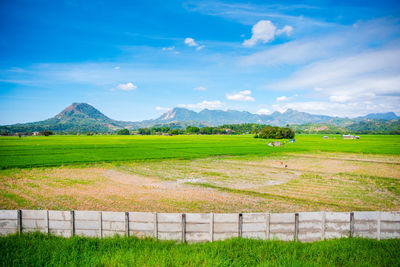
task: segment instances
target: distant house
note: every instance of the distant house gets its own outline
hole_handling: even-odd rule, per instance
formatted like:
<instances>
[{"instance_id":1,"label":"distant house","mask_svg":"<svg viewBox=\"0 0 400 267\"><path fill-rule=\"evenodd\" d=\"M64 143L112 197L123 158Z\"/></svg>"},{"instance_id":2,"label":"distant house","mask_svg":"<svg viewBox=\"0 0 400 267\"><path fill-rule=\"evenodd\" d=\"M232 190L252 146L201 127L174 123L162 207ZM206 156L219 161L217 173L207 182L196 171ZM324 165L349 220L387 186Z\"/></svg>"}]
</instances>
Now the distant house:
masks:
<instances>
[{"instance_id":1,"label":"distant house","mask_svg":"<svg viewBox=\"0 0 400 267\"><path fill-rule=\"evenodd\" d=\"M39 134L39 132L33 132L32 135L34 136L38 136Z\"/></svg>"},{"instance_id":2,"label":"distant house","mask_svg":"<svg viewBox=\"0 0 400 267\"><path fill-rule=\"evenodd\" d=\"M342 138L345 139L356 139L355 136L351 135L342 135Z\"/></svg>"},{"instance_id":3,"label":"distant house","mask_svg":"<svg viewBox=\"0 0 400 267\"><path fill-rule=\"evenodd\" d=\"M270 142L269 141L268 146L273 146L273 147L277 146L281 146L281 142L279 141L272 141L274 142Z\"/></svg>"}]
</instances>

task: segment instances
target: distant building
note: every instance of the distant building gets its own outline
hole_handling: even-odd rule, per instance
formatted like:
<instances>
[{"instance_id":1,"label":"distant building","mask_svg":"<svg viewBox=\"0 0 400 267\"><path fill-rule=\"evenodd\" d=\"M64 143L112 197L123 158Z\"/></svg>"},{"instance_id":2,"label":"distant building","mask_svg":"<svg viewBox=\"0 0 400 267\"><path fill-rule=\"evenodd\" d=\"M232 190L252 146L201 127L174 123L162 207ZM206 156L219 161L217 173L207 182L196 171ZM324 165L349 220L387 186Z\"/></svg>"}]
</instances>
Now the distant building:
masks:
<instances>
[{"instance_id":1,"label":"distant building","mask_svg":"<svg viewBox=\"0 0 400 267\"><path fill-rule=\"evenodd\" d=\"M39 134L39 132L33 132L32 135L34 136L38 136Z\"/></svg>"},{"instance_id":2,"label":"distant building","mask_svg":"<svg viewBox=\"0 0 400 267\"><path fill-rule=\"evenodd\" d=\"M356 139L355 136L351 135L342 135L342 138L345 139Z\"/></svg>"},{"instance_id":3,"label":"distant building","mask_svg":"<svg viewBox=\"0 0 400 267\"><path fill-rule=\"evenodd\" d=\"M321 138L325 139L329 139L329 137L328 136L324 136Z\"/></svg>"}]
</instances>

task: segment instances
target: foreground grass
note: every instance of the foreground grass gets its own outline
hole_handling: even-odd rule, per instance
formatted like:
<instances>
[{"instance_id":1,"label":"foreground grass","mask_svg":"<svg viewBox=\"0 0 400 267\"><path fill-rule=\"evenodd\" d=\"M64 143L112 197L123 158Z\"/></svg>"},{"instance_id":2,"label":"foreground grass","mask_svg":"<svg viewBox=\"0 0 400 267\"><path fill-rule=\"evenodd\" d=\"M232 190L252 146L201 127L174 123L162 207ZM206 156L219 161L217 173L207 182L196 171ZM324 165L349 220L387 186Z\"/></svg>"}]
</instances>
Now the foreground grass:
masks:
<instances>
[{"instance_id":1,"label":"foreground grass","mask_svg":"<svg viewBox=\"0 0 400 267\"><path fill-rule=\"evenodd\" d=\"M117 237L102 239L75 237L67 239L35 233L29 234L0 237L0 266L7 266L400 266L400 239L379 241L368 239L341 239L308 243L235 239L210 243L192 244L178 244L168 241L145 240L133 238L121 238Z\"/></svg>"},{"instance_id":2,"label":"foreground grass","mask_svg":"<svg viewBox=\"0 0 400 267\"><path fill-rule=\"evenodd\" d=\"M164 159L171 158L187 159L226 155L259 155L263 156L283 152L304 152L311 151L342 152L384 154L400 154L400 136L361 136L361 140L342 140L340 136L336 136L336 139L323 140L321 135L297 135L295 144L288 144L283 147L269 147L266 140L254 139L252 135L234 136L214 136L187 135L183 136L70 136L26 137L19 139L15 137L0 137L0 169L50 166L54 166L100 162L111 162L133 160Z\"/></svg>"}]
</instances>

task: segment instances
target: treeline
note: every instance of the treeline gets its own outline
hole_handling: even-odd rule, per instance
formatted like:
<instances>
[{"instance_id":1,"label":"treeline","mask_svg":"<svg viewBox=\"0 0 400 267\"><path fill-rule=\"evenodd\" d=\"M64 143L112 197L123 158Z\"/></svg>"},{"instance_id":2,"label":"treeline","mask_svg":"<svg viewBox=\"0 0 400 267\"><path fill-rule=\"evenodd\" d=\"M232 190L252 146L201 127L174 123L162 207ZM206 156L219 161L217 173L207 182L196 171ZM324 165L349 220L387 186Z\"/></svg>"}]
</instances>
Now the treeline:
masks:
<instances>
[{"instance_id":1,"label":"treeline","mask_svg":"<svg viewBox=\"0 0 400 267\"><path fill-rule=\"evenodd\" d=\"M293 139L295 135L295 131L288 127L273 127L268 125L249 123L247 124L226 124L221 126L215 127L203 127L189 126L184 129L172 129L168 126L164 127L140 128L136 131L131 132L126 129L119 130L117 133L121 135L135 134L144 135L177 135L188 134L211 135L227 135L250 134L255 134L255 138L276 139Z\"/></svg>"},{"instance_id":2,"label":"treeline","mask_svg":"<svg viewBox=\"0 0 400 267\"><path fill-rule=\"evenodd\" d=\"M152 135L174 135L189 134L212 135L229 135L244 134L257 133L268 125L249 123L247 124L227 124L219 126L214 127L210 126L201 127L193 126L188 126L183 129L174 129L168 126L155 127L147 128L140 128L136 131L129 132L128 130L124 129L118 131L117 134L129 134Z\"/></svg>"},{"instance_id":3,"label":"treeline","mask_svg":"<svg viewBox=\"0 0 400 267\"><path fill-rule=\"evenodd\" d=\"M295 135L295 130L291 129L287 126L288 127L280 127L266 126L259 132L255 134L254 138L273 139L294 139Z\"/></svg>"}]
</instances>

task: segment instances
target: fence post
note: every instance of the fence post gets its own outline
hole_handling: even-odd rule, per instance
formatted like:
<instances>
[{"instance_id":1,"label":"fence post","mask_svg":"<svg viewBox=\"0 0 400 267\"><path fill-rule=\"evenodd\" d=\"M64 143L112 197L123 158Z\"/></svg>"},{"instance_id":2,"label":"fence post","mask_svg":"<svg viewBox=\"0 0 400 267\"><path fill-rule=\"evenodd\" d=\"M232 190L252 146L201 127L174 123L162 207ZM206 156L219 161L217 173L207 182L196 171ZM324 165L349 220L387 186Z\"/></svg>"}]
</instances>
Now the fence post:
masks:
<instances>
[{"instance_id":1,"label":"fence post","mask_svg":"<svg viewBox=\"0 0 400 267\"><path fill-rule=\"evenodd\" d=\"M299 214L297 213L295 213L295 227L294 240L298 241L299 227Z\"/></svg>"},{"instance_id":2,"label":"fence post","mask_svg":"<svg viewBox=\"0 0 400 267\"><path fill-rule=\"evenodd\" d=\"M213 242L214 240L214 213L210 213L210 241Z\"/></svg>"},{"instance_id":3,"label":"fence post","mask_svg":"<svg viewBox=\"0 0 400 267\"><path fill-rule=\"evenodd\" d=\"M265 237L266 235L266 240L269 240L270 238L270 214L268 211L266 214L265 212L266 224L266 230Z\"/></svg>"},{"instance_id":4,"label":"fence post","mask_svg":"<svg viewBox=\"0 0 400 267\"><path fill-rule=\"evenodd\" d=\"M326 216L325 211L323 211L322 214L322 227L321 231L322 231L321 235L321 239L324 240L325 238L325 232Z\"/></svg>"},{"instance_id":5,"label":"fence post","mask_svg":"<svg viewBox=\"0 0 400 267\"><path fill-rule=\"evenodd\" d=\"M74 210L69 211L71 212L71 236L75 236L75 214Z\"/></svg>"},{"instance_id":6,"label":"fence post","mask_svg":"<svg viewBox=\"0 0 400 267\"><path fill-rule=\"evenodd\" d=\"M351 212L350 215L350 237L354 237L354 212Z\"/></svg>"},{"instance_id":7,"label":"fence post","mask_svg":"<svg viewBox=\"0 0 400 267\"><path fill-rule=\"evenodd\" d=\"M102 218L102 213L100 210L99 215L99 224L100 238L103 238L103 227L102 223L103 225Z\"/></svg>"},{"instance_id":8,"label":"fence post","mask_svg":"<svg viewBox=\"0 0 400 267\"><path fill-rule=\"evenodd\" d=\"M182 226L181 224L182 230L182 243L185 243L186 241L186 214L182 214Z\"/></svg>"},{"instance_id":9,"label":"fence post","mask_svg":"<svg viewBox=\"0 0 400 267\"><path fill-rule=\"evenodd\" d=\"M129 232L129 212L125 212L125 236L128 237L129 237L130 233Z\"/></svg>"},{"instance_id":10,"label":"fence post","mask_svg":"<svg viewBox=\"0 0 400 267\"><path fill-rule=\"evenodd\" d=\"M50 233L49 224L49 210L46 210L46 216L45 220L46 224L46 233L48 234Z\"/></svg>"},{"instance_id":11,"label":"fence post","mask_svg":"<svg viewBox=\"0 0 400 267\"><path fill-rule=\"evenodd\" d=\"M153 222L154 220L154 236L157 241L158 239L158 215L156 211L154 214Z\"/></svg>"},{"instance_id":12,"label":"fence post","mask_svg":"<svg viewBox=\"0 0 400 267\"><path fill-rule=\"evenodd\" d=\"M239 217L238 230L238 236L241 237L242 237L242 230L243 218L243 214L241 213L239 213Z\"/></svg>"},{"instance_id":13,"label":"fence post","mask_svg":"<svg viewBox=\"0 0 400 267\"><path fill-rule=\"evenodd\" d=\"M22 210L18 210L17 213L17 226L18 234L21 235L22 233Z\"/></svg>"},{"instance_id":14,"label":"fence post","mask_svg":"<svg viewBox=\"0 0 400 267\"><path fill-rule=\"evenodd\" d=\"M377 215L377 239L380 240L381 238L381 212L379 211L378 210Z\"/></svg>"}]
</instances>

